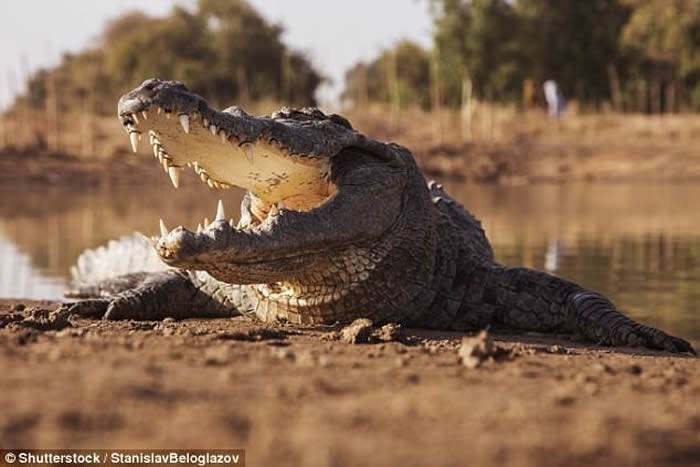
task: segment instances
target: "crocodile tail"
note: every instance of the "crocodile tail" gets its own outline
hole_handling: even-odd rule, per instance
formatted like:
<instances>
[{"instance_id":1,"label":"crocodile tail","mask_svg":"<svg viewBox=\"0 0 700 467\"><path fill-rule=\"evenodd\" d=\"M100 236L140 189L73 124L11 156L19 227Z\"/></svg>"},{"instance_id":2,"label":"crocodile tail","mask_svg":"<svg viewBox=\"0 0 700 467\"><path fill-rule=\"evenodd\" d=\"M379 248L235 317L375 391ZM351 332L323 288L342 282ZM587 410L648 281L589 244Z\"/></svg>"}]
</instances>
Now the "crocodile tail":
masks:
<instances>
[{"instance_id":1,"label":"crocodile tail","mask_svg":"<svg viewBox=\"0 0 700 467\"><path fill-rule=\"evenodd\" d=\"M111 240L105 245L92 249L87 249L79 256L75 265L71 267L72 286L78 288L90 286L109 279L130 274L148 272L156 272L170 269L161 260L155 252L151 239L140 233L137 232L123 236L117 240Z\"/></svg>"},{"instance_id":2,"label":"crocodile tail","mask_svg":"<svg viewBox=\"0 0 700 467\"><path fill-rule=\"evenodd\" d=\"M687 352L694 353L692 346L684 340L667 334L659 330L639 323L624 315L603 295L547 273L525 268L497 267L490 268L487 278L484 294L486 301L494 304L494 321L520 329L545 332L554 331L573 332L604 345L638 346L675 352Z\"/></svg>"}]
</instances>

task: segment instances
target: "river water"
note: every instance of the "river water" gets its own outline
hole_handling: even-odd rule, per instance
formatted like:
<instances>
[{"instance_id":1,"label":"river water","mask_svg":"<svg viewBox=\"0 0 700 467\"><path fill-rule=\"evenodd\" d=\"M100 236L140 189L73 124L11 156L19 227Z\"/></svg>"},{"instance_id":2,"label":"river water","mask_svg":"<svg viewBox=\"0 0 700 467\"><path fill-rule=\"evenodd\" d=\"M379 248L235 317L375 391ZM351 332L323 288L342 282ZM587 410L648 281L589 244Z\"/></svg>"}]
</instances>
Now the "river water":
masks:
<instances>
[{"instance_id":1,"label":"river water","mask_svg":"<svg viewBox=\"0 0 700 467\"><path fill-rule=\"evenodd\" d=\"M700 315L697 309L700 304L700 185L618 185L604 184L542 185L516 187L446 184L447 190L482 220L500 262L510 265L521 265L549 271L606 294L631 316L698 343L700 339ZM0 191L0 298L57 299L69 280L69 268L83 248L97 246L112 238L137 230L149 234L156 234L160 216L171 227L181 224L192 228L205 217L214 218L217 196L197 183L176 191L163 182L163 186L86 191L56 190ZM223 193L228 215L237 218L241 192L233 190Z\"/></svg>"}]
</instances>

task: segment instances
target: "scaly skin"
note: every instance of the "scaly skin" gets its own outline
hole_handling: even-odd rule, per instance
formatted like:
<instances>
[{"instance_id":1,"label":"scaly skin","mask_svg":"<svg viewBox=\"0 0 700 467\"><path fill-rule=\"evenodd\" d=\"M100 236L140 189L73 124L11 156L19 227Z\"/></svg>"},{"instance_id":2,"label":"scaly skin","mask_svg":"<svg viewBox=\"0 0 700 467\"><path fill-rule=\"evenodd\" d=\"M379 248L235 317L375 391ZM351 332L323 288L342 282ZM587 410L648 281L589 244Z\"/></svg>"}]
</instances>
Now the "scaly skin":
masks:
<instances>
[{"instance_id":1,"label":"scaly skin","mask_svg":"<svg viewBox=\"0 0 700 467\"><path fill-rule=\"evenodd\" d=\"M121 243L102 251L86 253L75 273L78 285L72 295L97 297L73 305L73 311L113 319L152 319L245 314L267 322L320 323L348 322L365 317L376 323L397 322L407 326L460 331L476 329L497 323L523 330L576 333L601 344L646 347L676 352L694 352L688 342L640 324L622 315L608 299L573 283L539 271L501 266L496 261L480 223L436 184L427 184L408 150L398 145L378 143L353 130L347 120L335 115L328 116L315 109L283 110L268 117L251 117L235 107L219 113L179 83L151 79L120 99L119 117L134 143L147 131L155 153L177 186L180 167L190 165L214 189L237 185L248 190L237 225L225 218L221 205L216 220L194 231L179 227L169 232L163 225L160 238L151 239L164 270L142 273L137 266L115 268L120 274L100 271L101 282L94 283L96 264L105 264ZM143 248L130 246L125 248L152 266L153 262Z\"/></svg>"}]
</instances>

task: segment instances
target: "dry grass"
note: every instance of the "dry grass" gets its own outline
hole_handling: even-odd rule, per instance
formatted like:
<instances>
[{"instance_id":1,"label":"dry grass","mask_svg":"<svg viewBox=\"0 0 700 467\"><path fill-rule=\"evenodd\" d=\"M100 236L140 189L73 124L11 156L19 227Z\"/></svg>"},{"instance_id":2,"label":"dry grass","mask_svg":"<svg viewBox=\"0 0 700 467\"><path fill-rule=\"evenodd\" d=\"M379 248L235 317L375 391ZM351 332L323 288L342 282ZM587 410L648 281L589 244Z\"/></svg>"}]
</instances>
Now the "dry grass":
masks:
<instances>
[{"instance_id":1,"label":"dry grass","mask_svg":"<svg viewBox=\"0 0 700 467\"><path fill-rule=\"evenodd\" d=\"M431 176L513 183L537 181L660 179L700 179L700 158L694 149L695 140L700 136L700 116L692 114L657 116L612 113L582 114L572 111L559 121L552 121L540 110L522 111L515 108L479 103L475 108L469 126L465 125L461 114L455 111L425 112L418 109L405 110L398 116L385 106L373 106L344 112L356 128L377 139L398 142L411 149L426 172ZM0 127L0 147L27 148L48 152L60 152L74 156L108 160L129 153L127 139L115 118L78 115L63 115L59 123L60 133L58 145L54 134L48 131L48 120L43 113L27 112L3 118ZM251 114L268 113L278 106L273 102L262 102L251 107Z\"/></svg>"}]
</instances>

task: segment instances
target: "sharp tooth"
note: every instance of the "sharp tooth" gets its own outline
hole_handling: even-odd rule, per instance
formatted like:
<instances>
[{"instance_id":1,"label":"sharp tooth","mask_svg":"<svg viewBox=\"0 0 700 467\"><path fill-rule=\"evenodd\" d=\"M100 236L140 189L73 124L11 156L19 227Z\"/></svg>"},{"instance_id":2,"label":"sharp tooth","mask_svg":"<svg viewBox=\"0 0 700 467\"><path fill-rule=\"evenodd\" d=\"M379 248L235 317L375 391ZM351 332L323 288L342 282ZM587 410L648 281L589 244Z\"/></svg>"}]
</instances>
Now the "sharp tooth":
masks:
<instances>
[{"instance_id":1,"label":"sharp tooth","mask_svg":"<svg viewBox=\"0 0 700 467\"><path fill-rule=\"evenodd\" d=\"M215 187L213 180L210 178L208 178L206 183L207 183L210 188L214 189Z\"/></svg>"},{"instance_id":2,"label":"sharp tooth","mask_svg":"<svg viewBox=\"0 0 700 467\"><path fill-rule=\"evenodd\" d=\"M171 117L171 113L170 111L166 111L165 114L167 119L170 119Z\"/></svg>"},{"instance_id":3,"label":"sharp tooth","mask_svg":"<svg viewBox=\"0 0 700 467\"><path fill-rule=\"evenodd\" d=\"M169 231L166 226L163 220L161 218L160 221L160 228L161 236L167 236L169 233Z\"/></svg>"},{"instance_id":4,"label":"sharp tooth","mask_svg":"<svg viewBox=\"0 0 700 467\"><path fill-rule=\"evenodd\" d=\"M180 174L183 168L174 166L170 166L169 168L168 166L168 174L173 185L176 189L180 186L179 185Z\"/></svg>"},{"instance_id":5,"label":"sharp tooth","mask_svg":"<svg viewBox=\"0 0 700 467\"><path fill-rule=\"evenodd\" d=\"M209 222L208 218L205 217L203 221L203 225L204 229L206 229L208 228L210 223Z\"/></svg>"},{"instance_id":6,"label":"sharp tooth","mask_svg":"<svg viewBox=\"0 0 700 467\"><path fill-rule=\"evenodd\" d=\"M204 127L208 128L209 127L209 123L208 119L204 118L203 118L202 122Z\"/></svg>"},{"instance_id":7,"label":"sharp tooth","mask_svg":"<svg viewBox=\"0 0 700 467\"><path fill-rule=\"evenodd\" d=\"M139 121L137 115L137 114L133 113L135 114L132 114L132 116L134 120L137 125L141 123Z\"/></svg>"},{"instance_id":8,"label":"sharp tooth","mask_svg":"<svg viewBox=\"0 0 700 467\"><path fill-rule=\"evenodd\" d=\"M157 108L157 114L160 115L162 113L163 109L159 106Z\"/></svg>"},{"instance_id":9,"label":"sharp tooth","mask_svg":"<svg viewBox=\"0 0 700 467\"><path fill-rule=\"evenodd\" d=\"M137 131L130 131L129 136L131 147L134 153L137 153L138 148L139 134Z\"/></svg>"},{"instance_id":10,"label":"sharp tooth","mask_svg":"<svg viewBox=\"0 0 700 467\"><path fill-rule=\"evenodd\" d=\"M226 143L227 141L227 135L225 131L224 130L220 130L219 133L222 143Z\"/></svg>"},{"instance_id":11,"label":"sharp tooth","mask_svg":"<svg viewBox=\"0 0 700 467\"><path fill-rule=\"evenodd\" d=\"M171 164L169 160L170 159L164 158L162 160L162 165L165 172L167 173Z\"/></svg>"},{"instance_id":12,"label":"sharp tooth","mask_svg":"<svg viewBox=\"0 0 700 467\"><path fill-rule=\"evenodd\" d=\"M232 227L230 228L235 228L235 223L233 218L231 218L229 222L229 225Z\"/></svg>"},{"instance_id":13,"label":"sharp tooth","mask_svg":"<svg viewBox=\"0 0 700 467\"><path fill-rule=\"evenodd\" d=\"M217 207L217 211L215 220L217 221L221 220L225 220L225 215L223 201L219 199Z\"/></svg>"},{"instance_id":14,"label":"sharp tooth","mask_svg":"<svg viewBox=\"0 0 700 467\"><path fill-rule=\"evenodd\" d=\"M196 233L198 233L198 234L203 232L202 224L200 222L197 226L197 229Z\"/></svg>"},{"instance_id":15,"label":"sharp tooth","mask_svg":"<svg viewBox=\"0 0 700 467\"><path fill-rule=\"evenodd\" d=\"M214 135L216 135L217 131L217 127L215 125L211 124L209 127L210 132Z\"/></svg>"},{"instance_id":16,"label":"sharp tooth","mask_svg":"<svg viewBox=\"0 0 700 467\"><path fill-rule=\"evenodd\" d=\"M147 121L148 117L147 112L146 111L142 111L141 113L145 121L146 119Z\"/></svg>"},{"instance_id":17,"label":"sharp tooth","mask_svg":"<svg viewBox=\"0 0 700 467\"><path fill-rule=\"evenodd\" d=\"M185 133L189 133L190 131L189 120L189 116L186 114L180 114L179 117L180 123Z\"/></svg>"},{"instance_id":18,"label":"sharp tooth","mask_svg":"<svg viewBox=\"0 0 700 467\"><path fill-rule=\"evenodd\" d=\"M201 171L199 172L200 180L201 178L202 182L207 183L207 182L209 179L209 178L205 172Z\"/></svg>"},{"instance_id":19,"label":"sharp tooth","mask_svg":"<svg viewBox=\"0 0 700 467\"><path fill-rule=\"evenodd\" d=\"M151 147L153 147L153 153L155 158L159 158L159 146L155 144Z\"/></svg>"},{"instance_id":20,"label":"sharp tooth","mask_svg":"<svg viewBox=\"0 0 700 467\"><path fill-rule=\"evenodd\" d=\"M253 145L247 144L243 146L243 150L246 157L249 162L249 163L253 164L254 160L254 152L252 146Z\"/></svg>"}]
</instances>

